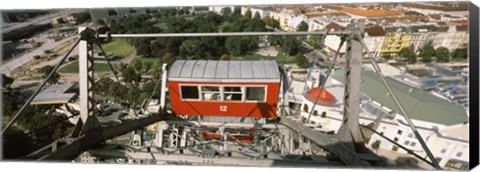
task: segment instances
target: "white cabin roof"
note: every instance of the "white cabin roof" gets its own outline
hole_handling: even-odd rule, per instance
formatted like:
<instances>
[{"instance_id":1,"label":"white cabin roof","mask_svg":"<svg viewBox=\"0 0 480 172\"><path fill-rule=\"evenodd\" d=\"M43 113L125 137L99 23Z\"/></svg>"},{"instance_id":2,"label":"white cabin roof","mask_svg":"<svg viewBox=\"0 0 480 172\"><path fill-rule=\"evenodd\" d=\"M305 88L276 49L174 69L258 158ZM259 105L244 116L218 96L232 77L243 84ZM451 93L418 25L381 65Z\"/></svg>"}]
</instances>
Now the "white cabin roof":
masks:
<instances>
[{"instance_id":1,"label":"white cabin roof","mask_svg":"<svg viewBox=\"0 0 480 172\"><path fill-rule=\"evenodd\" d=\"M274 61L224 61L202 60L176 60L170 69L168 77L169 81L184 81L215 82L280 82L280 74L277 63Z\"/></svg>"}]
</instances>

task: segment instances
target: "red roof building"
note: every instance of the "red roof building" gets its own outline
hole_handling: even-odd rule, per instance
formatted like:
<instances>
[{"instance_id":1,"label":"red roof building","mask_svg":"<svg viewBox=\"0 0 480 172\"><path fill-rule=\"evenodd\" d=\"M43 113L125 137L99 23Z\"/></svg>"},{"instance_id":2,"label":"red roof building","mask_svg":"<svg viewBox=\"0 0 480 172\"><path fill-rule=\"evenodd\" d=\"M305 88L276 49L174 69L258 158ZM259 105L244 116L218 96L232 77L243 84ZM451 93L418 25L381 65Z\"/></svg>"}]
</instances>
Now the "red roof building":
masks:
<instances>
[{"instance_id":1,"label":"red roof building","mask_svg":"<svg viewBox=\"0 0 480 172\"><path fill-rule=\"evenodd\" d=\"M316 87L309 90L309 92L307 94L308 99L313 102L314 102L317 100L317 96L319 96L318 98L317 104L322 105L332 105L336 102L336 98L329 92L325 89L321 89L323 87ZM320 90L321 90L320 96L319 94Z\"/></svg>"}]
</instances>

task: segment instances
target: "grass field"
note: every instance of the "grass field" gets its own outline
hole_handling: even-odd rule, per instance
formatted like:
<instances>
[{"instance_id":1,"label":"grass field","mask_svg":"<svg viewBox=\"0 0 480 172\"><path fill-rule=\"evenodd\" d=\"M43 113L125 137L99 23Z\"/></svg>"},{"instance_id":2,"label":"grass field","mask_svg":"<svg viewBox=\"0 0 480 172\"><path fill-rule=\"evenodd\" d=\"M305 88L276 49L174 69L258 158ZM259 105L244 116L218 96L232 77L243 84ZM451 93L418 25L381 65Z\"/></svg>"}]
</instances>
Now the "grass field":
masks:
<instances>
[{"instance_id":1,"label":"grass field","mask_svg":"<svg viewBox=\"0 0 480 172\"><path fill-rule=\"evenodd\" d=\"M115 39L110 42L101 45L107 54L112 53L116 55L117 57L122 58L126 57L132 53L135 49L135 48L128 43L125 39Z\"/></svg>"},{"instance_id":2,"label":"grass field","mask_svg":"<svg viewBox=\"0 0 480 172\"><path fill-rule=\"evenodd\" d=\"M59 71L61 73L78 73L79 71L79 66L78 61L73 62L65 66L60 68ZM97 72L110 72L110 69L107 63L95 63L94 66L94 71ZM116 66L117 65L113 64L112 65L115 71L116 70Z\"/></svg>"},{"instance_id":3,"label":"grass field","mask_svg":"<svg viewBox=\"0 0 480 172\"><path fill-rule=\"evenodd\" d=\"M295 63L295 56L285 56L280 54L275 57L271 56L264 56L256 54L250 54L252 55L248 55L239 57L231 57L231 60L273 60L278 61L276 62L282 64L289 63Z\"/></svg>"}]
</instances>

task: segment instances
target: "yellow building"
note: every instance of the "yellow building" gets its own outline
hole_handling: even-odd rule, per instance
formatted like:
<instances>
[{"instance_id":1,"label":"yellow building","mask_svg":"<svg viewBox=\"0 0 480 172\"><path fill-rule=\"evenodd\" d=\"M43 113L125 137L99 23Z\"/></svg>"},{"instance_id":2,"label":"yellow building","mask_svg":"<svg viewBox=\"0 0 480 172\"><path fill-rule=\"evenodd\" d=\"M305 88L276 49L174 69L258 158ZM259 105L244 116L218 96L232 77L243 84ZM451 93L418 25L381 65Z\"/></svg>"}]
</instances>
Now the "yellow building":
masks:
<instances>
[{"instance_id":1,"label":"yellow building","mask_svg":"<svg viewBox=\"0 0 480 172\"><path fill-rule=\"evenodd\" d=\"M394 56L398 55L398 54L402 48L409 47L411 41L412 35L410 34L399 33L397 34L386 35L383 42L381 52L381 56L390 55L390 56Z\"/></svg>"}]
</instances>

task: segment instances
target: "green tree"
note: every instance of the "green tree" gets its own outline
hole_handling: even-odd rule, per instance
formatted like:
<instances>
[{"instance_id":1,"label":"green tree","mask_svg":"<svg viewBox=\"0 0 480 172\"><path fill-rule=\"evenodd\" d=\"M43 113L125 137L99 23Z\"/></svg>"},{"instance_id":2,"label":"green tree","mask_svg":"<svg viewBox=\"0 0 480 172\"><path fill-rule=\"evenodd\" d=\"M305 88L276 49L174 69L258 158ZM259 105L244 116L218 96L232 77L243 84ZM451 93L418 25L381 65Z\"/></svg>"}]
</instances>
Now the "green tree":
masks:
<instances>
[{"instance_id":1,"label":"green tree","mask_svg":"<svg viewBox=\"0 0 480 172\"><path fill-rule=\"evenodd\" d=\"M224 19L229 18L232 13L232 11L230 7L225 7L221 9L221 14L223 18L224 16Z\"/></svg>"},{"instance_id":2,"label":"green tree","mask_svg":"<svg viewBox=\"0 0 480 172\"><path fill-rule=\"evenodd\" d=\"M425 63L431 62L431 60L435 52L435 50L433 46L433 42L431 41L427 43L419 50L419 56L423 59L421 60Z\"/></svg>"},{"instance_id":3,"label":"green tree","mask_svg":"<svg viewBox=\"0 0 480 172\"><path fill-rule=\"evenodd\" d=\"M56 19L57 23L60 24L64 24L65 22L63 18L61 17L60 17Z\"/></svg>"},{"instance_id":4,"label":"green tree","mask_svg":"<svg viewBox=\"0 0 480 172\"><path fill-rule=\"evenodd\" d=\"M125 30L121 24L115 20L111 20L109 24L110 31L113 33L117 33L120 34L125 33Z\"/></svg>"},{"instance_id":5,"label":"green tree","mask_svg":"<svg viewBox=\"0 0 480 172\"><path fill-rule=\"evenodd\" d=\"M444 47L438 47L435 51L435 57L436 57L438 62L449 62L450 58L450 53L448 49Z\"/></svg>"},{"instance_id":6,"label":"green tree","mask_svg":"<svg viewBox=\"0 0 480 172\"><path fill-rule=\"evenodd\" d=\"M150 47L152 56L163 56L165 52L165 48L163 42L162 44L161 40L157 39L155 40L154 40L150 43Z\"/></svg>"},{"instance_id":7,"label":"green tree","mask_svg":"<svg viewBox=\"0 0 480 172\"><path fill-rule=\"evenodd\" d=\"M223 54L219 59L220 60L229 60L230 58L231 57L227 54Z\"/></svg>"},{"instance_id":8,"label":"green tree","mask_svg":"<svg viewBox=\"0 0 480 172\"><path fill-rule=\"evenodd\" d=\"M417 62L416 59L416 57L413 49L411 48L413 47L405 47L400 50L399 55L400 57L407 61L407 63L413 64Z\"/></svg>"},{"instance_id":9,"label":"green tree","mask_svg":"<svg viewBox=\"0 0 480 172\"><path fill-rule=\"evenodd\" d=\"M113 82L113 80L108 77L103 77L99 79L95 84L96 91L97 91L103 95L107 95L109 92L109 88L110 86Z\"/></svg>"},{"instance_id":10,"label":"green tree","mask_svg":"<svg viewBox=\"0 0 480 172\"><path fill-rule=\"evenodd\" d=\"M142 67L143 65L141 60L140 59L136 59L131 62L131 67L133 67L133 68L136 72L140 72L142 71Z\"/></svg>"},{"instance_id":11,"label":"green tree","mask_svg":"<svg viewBox=\"0 0 480 172\"><path fill-rule=\"evenodd\" d=\"M322 35L311 35L307 40L308 44L317 49L319 49L323 48L324 44L322 37Z\"/></svg>"},{"instance_id":12,"label":"green tree","mask_svg":"<svg viewBox=\"0 0 480 172\"><path fill-rule=\"evenodd\" d=\"M117 66L117 68L121 71L123 71L127 66L127 65L121 62L122 63L118 63Z\"/></svg>"},{"instance_id":13,"label":"green tree","mask_svg":"<svg viewBox=\"0 0 480 172\"><path fill-rule=\"evenodd\" d=\"M386 60L390 60L391 59L391 55L389 54L385 54L381 57L384 58Z\"/></svg>"},{"instance_id":14,"label":"green tree","mask_svg":"<svg viewBox=\"0 0 480 172\"><path fill-rule=\"evenodd\" d=\"M267 40L268 40L271 45L275 46L280 45L283 39L283 37L279 36L268 36Z\"/></svg>"},{"instance_id":15,"label":"green tree","mask_svg":"<svg viewBox=\"0 0 480 172\"><path fill-rule=\"evenodd\" d=\"M134 45L137 51L136 50L137 54L138 55L142 55L148 57L152 55L152 52L149 40L142 40L140 41Z\"/></svg>"},{"instance_id":16,"label":"green tree","mask_svg":"<svg viewBox=\"0 0 480 172\"><path fill-rule=\"evenodd\" d=\"M467 59L468 55L468 49L466 48L458 48L454 50L452 54L452 57L456 59Z\"/></svg>"},{"instance_id":17,"label":"green tree","mask_svg":"<svg viewBox=\"0 0 480 172\"><path fill-rule=\"evenodd\" d=\"M136 104L140 104L141 103L139 99L138 100L140 93L141 95L141 91L137 88L139 87L134 86L130 86L128 89L127 95L127 99L131 102L136 102Z\"/></svg>"},{"instance_id":18,"label":"green tree","mask_svg":"<svg viewBox=\"0 0 480 172\"><path fill-rule=\"evenodd\" d=\"M120 99L125 100L126 96L126 91L125 87L121 84L117 82L113 82L109 85L108 94L117 99Z\"/></svg>"},{"instance_id":19,"label":"green tree","mask_svg":"<svg viewBox=\"0 0 480 172\"><path fill-rule=\"evenodd\" d=\"M91 17L89 12L84 12L80 13L75 13L71 15L74 16L76 19L78 24L80 24L88 21L91 20Z\"/></svg>"},{"instance_id":20,"label":"green tree","mask_svg":"<svg viewBox=\"0 0 480 172\"><path fill-rule=\"evenodd\" d=\"M162 58L164 63L168 63L166 64L171 65L175 62L176 58L175 55L174 55L171 53L166 53Z\"/></svg>"},{"instance_id":21,"label":"green tree","mask_svg":"<svg viewBox=\"0 0 480 172\"><path fill-rule=\"evenodd\" d=\"M136 101L138 103L136 104L141 104L144 100L148 100L150 97L151 92L150 94L150 92L146 93L148 92L141 92L138 97Z\"/></svg>"},{"instance_id":22,"label":"green tree","mask_svg":"<svg viewBox=\"0 0 480 172\"><path fill-rule=\"evenodd\" d=\"M229 54L236 56L237 56L241 55L243 51L242 48L242 44L238 37L228 37L225 42L225 46Z\"/></svg>"},{"instance_id":23,"label":"green tree","mask_svg":"<svg viewBox=\"0 0 480 172\"><path fill-rule=\"evenodd\" d=\"M258 11L256 13L255 11L254 18L252 19L256 20L260 20L261 18L260 14Z\"/></svg>"},{"instance_id":24,"label":"green tree","mask_svg":"<svg viewBox=\"0 0 480 172\"><path fill-rule=\"evenodd\" d=\"M96 19L98 20L95 20L94 24L97 26L102 26L106 25L105 21L101 19Z\"/></svg>"},{"instance_id":25,"label":"green tree","mask_svg":"<svg viewBox=\"0 0 480 172\"><path fill-rule=\"evenodd\" d=\"M265 23L267 25L273 28L279 29L280 27L278 20L276 20L272 18L269 16L265 16L263 20Z\"/></svg>"},{"instance_id":26,"label":"green tree","mask_svg":"<svg viewBox=\"0 0 480 172\"><path fill-rule=\"evenodd\" d=\"M299 53L295 56L295 60L298 66L304 68L302 67L307 67L308 65L308 61L307 59L303 54Z\"/></svg>"},{"instance_id":27,"label":"green tree","mask_svg":"<svg viewBox=\"0 0 480 172\"><path fill-rule=\"evenodd\" d=\"M155 82L150 81L146 83L145 83L142 88L142 92L147 92L145 93L151 94L155 87L157 83ZM158 87L156 93L154 93L154 96L158 96Z\"/></svg>"},{"instance_id":28,"label":"green tree","mask_svg":"<svg viewBox=\"0 0 480 172\"><path fill-rule=\"evenodd\" d=\"M153 63L149 61L145 61L142 66L144 70L148 72L152 67L153 65Z\"/></svg>"},{"instance_id":29,"label":"green tree","mask_svg":"<svg viewBox=\"0 0 480 172\"><path fill-rule=\"evenodd\" d=\"M34 139L26 134L15 126L13 126L8 130L6 130L3 136L3 151L2 151L4 160L5 159L12 159L19 158L32 152L33 150L34 152L33 147Z\"/></svg>"},{"instance_id":30,"label":"green tree","mask_svg":"<svg viewBox=\"0 0 480 172\"><path fill-rule=\"evenodd\" d=\"M306 22L302 21L298 26L297 24L297 31L308 31L309 26L308 25Z\"/></svg>"},{"instance_id":31,"label":"green tree","mask_svg":"<svg viewBox=\"0 0 480 172\"><path fill-rule=\"evenodd\" d=\"M125 68L122 72L122 76L124 81L127 83L131 84L133 83L137 83L141 81L141 77L138 73L137 74L133 68L133 67L128 66L130 67Z\"/></svg>"},{"instance_id":32,"label":"green tree","mask_svg":"<svg viewBox=\"0 0 480 172\"><path fill-rule=\"evenodd\" d=\"M150 71L150 76L152 77L152 81L157 81L159 79L160 75L159 71L155 70L151 70L153 71Z\"/></svg>"},{"instance_id":33,"label":"green tree","mask_svg":"<svg viewBox=\"0 0 480 172\"><path fill-rule=\"evenodd\" d=\"M18 103L16 99L8 94L5 94L4 92L3 96L2 105L1 109L3 110L3 117L11 116L15 112L19 109L18 107ZM4 117L4 122L7 121Z\"/></svg>"},{"instance_id":34,"label":"green tree","mask_svg":"<svg viewBox=\"0 0 480 172\"><path fill-rule=\"evenodd\" d=\"M44 78L46 78L51 72L52 70L53 72L54 67L49 65L47 65L40 69L40 73L42 73ZM58 82L60 78L60 74L57 73L59 72L54 72L56 73L53 73L49 80L46 82L50 84L54 84L58 83Z\"/></svg>"},{"instance_id":35,"label":"green tree","mask_svg":"<svg viewBox=\"0 0 480 172\"><path fill-rule=\"evenodd\" d=\"M253 18L252 17L252 13L250 9L247 9L247 10L244 15L246 17L249 19Z\"/></svg>"},{"instance_id":36,"label":"green tree","mask_svg":"<svg viewBox=\"0 0 480 172\"><path fill-rule=\"evenodd\" d=\"M7 89L9 90L11 89L11 85L14 81L14 79L5 75L6 74L2 74L1 77L2 83L2 87Z\"/></svg>"},{"instance_id":37,"label":"green tree","mask_svg":"<svg viewBox=\"0 0 480 172\"><path fill-rule=\"evenodd\" d=\"M200 40L196 39L190 39L185 41L181 44L180 49L179 55L187 57L188 56L193 57L193 59L209 58L211 56L210 52L211 54L210 48Z\"/></svg>"},{"instance_id":38,"label":"green tree","mask_svg":"<svg viewBox=\"0 0 480 172\"><path fill-rule=\"evenodd\" d=\"M373 149L378 150L380 147L381 141L377 140L373 143L371 144L373 145L371 145Z\"/></svg>"},{"instance_id":39,"label":"green tree","mask_svg":"<svg viewBox=\"0 0 480 172\"><path fill-rule=\"evenodd\" d=\"M283 40L282 39L281 47L282 51L289 55L293 55L299 53L300 51L301 42L295 37L293 36L285 36Z\"/></svg>"}]
</instances>

